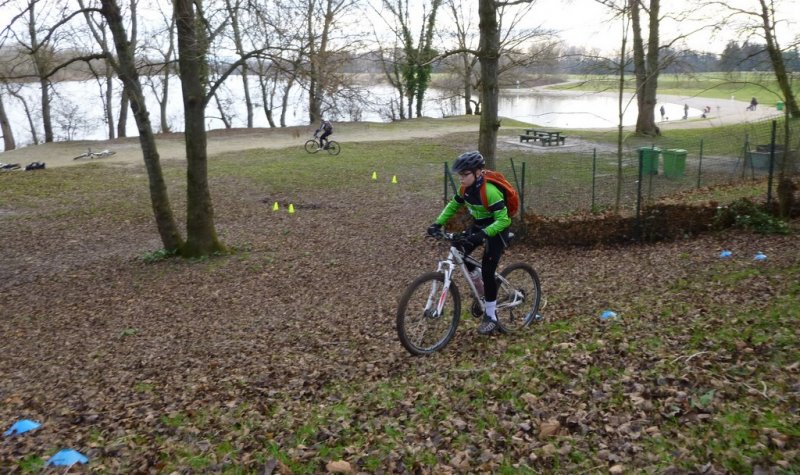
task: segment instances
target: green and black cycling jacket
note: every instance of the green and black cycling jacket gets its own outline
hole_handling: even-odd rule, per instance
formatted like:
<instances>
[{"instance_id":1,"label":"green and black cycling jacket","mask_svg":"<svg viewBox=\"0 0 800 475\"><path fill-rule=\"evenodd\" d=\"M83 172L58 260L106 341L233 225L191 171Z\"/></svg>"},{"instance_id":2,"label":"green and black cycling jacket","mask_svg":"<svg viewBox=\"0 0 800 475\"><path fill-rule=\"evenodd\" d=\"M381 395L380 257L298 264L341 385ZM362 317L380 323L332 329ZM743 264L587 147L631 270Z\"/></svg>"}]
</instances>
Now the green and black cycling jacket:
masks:
<instances>
[{"instance_id":1,"label":"green and black cycling jacket","mask_svg":"<svg viewBox=\"0 0 800 475\"><path fill-rule=\"evenodd\" d=\"M483 228L485 233L490 237L497 235L509 227L511 223L502 193L494 184L486 182L486 193L489 210L483 206L480 195L480 184L477 183L465 190L463 198L457 192L435 221L442 226L454 215L461 206L466 206L469 212L479 227Z\"/></svg>"}]
</instances>

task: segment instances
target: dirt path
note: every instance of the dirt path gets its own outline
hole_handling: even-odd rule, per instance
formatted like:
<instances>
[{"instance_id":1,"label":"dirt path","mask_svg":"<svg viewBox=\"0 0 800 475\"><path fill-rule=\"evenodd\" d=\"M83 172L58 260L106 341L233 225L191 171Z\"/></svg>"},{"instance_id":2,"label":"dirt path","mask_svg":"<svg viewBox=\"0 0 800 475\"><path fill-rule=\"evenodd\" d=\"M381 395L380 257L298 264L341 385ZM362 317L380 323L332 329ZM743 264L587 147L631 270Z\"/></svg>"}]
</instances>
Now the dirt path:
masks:
<instances>
[{"instance_id":1,"label":"dirt path","mask_svg":"<svg viewBox=\"0 0 800 475\"><path fill-rule=\"evenodd\" d=\"M34 161L45 162L48 168L80 165L91 161L72 159L90 149L96 151L108 149L116 152L115 156L100 159L103 163L137 164L142 162L142 153L137 137L103 141L83 141L61 142L25 147L0 154L0 163L19 163L22 167ZM373 123L338 123L334 139L342 143L394 140L437 137L452 133L477 131L479 127L478 119L468 123L461 119L421 119L391 124ZM283 148L295 146L300 147L312 135L314 128L308 125L276 129L270 128L218 130L210 131L208 137L208 156L228 152L260 148ZM708 106L712 111L707 119L674 120L658 122L662 130L690 128L708 128L737 123L763 120L782 115L772 106L760 105L756 111L746 111L747 102L697 97L669 96L660 96L660 101L678 104L685 103L693 108L702 109ZM158 150L163 161L184 159L186 151L182 133L158 135L157 140ZM536 93L556 95L578 95L586 92L556 90L541 88Z\"/></svg>"},{"instance_id":2,"label":"dirt path","mask_svg":"<svg viewBox=\"0 0 800 475\"><path fill-rule=\"evenodd\" d=\"M92 161L84 159L76 160L72 158L89 150L98 151L108 149L117 153L113 156L96 160L105 163L134 164L143 162L138 137L102 141L77 141L52 143L26 147L0 154L0 163L18 163L23 166L35 161L45 162L48 168L80 165ZM341 143L354 142L400 140L436 137L459 132L470 132L479 130L479 123L476 119L468 123L461 119L422 119L388 125L380 123L338 123L333 138ZM208 135L208 156L229 152L261 148L277 149L295 146L300 147L312 136L314 128L309 125L276 129L270 128L217 130L210 131ZM185 159L185 145L182 133L158 135L157 140L158 150L162 161Z\"/></svg>"}]
</instances>

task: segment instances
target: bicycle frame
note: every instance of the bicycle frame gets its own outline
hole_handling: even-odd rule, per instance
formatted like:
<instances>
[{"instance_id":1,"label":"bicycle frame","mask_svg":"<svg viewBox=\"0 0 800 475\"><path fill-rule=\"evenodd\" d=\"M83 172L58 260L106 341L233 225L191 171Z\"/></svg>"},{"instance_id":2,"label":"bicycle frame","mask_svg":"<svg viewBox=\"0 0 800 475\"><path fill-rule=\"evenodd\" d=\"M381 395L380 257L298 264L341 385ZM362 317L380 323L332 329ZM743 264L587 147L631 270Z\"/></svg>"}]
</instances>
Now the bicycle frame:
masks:
<instances>
[{"instance_id":1,"label":"bicycle frame","mask_svg":"<svg viewBox=\"0 0 800 475\"><path fill-rule=\"evenodd\" d=\"M424 310L428 313L435 299L437 301L436 310L433 317L437 317L441 316L446 299L455 269L459 268L473 296L479 304L483 312L485 312L485 298L479 294L475 285L470 277L466 264L468 262L477 268L482 269L481 264L476 260L470 256L464 256L460 249L451 244L448 256L447 258L438 262L436 271L444 274L444 282L441 290L438 294L437 283L433 285ZM501 288L508 289L513 289L513 300L498 304L498 308L516 307L523 301L524 297L518 290L513 288L510 284L502 275L495 273L495 277L499 282Z\"/></svg>"}]
</instances>

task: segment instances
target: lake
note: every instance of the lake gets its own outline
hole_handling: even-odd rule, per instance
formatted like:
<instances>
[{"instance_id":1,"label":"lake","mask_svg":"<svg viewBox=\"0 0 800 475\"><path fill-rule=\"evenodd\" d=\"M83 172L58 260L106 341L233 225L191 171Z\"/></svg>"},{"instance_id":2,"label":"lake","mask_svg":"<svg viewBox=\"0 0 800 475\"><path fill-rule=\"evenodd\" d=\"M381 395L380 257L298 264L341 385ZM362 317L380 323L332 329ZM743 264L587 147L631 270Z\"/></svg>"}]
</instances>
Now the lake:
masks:
<instances>
[{"instance_id":1,"label":"lake","mask_svg":"<svg viewBox=\"0 0 800 475\"><path fill-rule=\"evenodd\" d=\"M499 100L499 116L551 128L600 128L615 127L618 122L618 99L612 94L554 91L536 91L521 89L502 90ZM53 125L57 140L102 140L107 137L100 91L96 81L67 81L53 84ZM372 85L361 88L360 94L368 99L361 106L349 108L353 111L348 116L335 118L335 121L363 121L388 122L387 105L392 94L391 88L385 85ZM241 81L234 76L220 90L226 114L230 116L234 127L245 127L246 119ZM464 114L463 101L457 98L445 98L442 90L430 89L427 95L423 110L424 116L439 117ZM5 104L18 145L29 145L32 141L23 107L17 99L4 93ZM183 131L182 106L179 82L176 77L172 82L167 110L168 122L173 131ZM307 125L306 96L298 89L291 97L287 112L287 126ZM207 109L207 128L212 129L224 128L216 102L212 100ZM19 93L27 98L30 109L37 109L40 92L37 84L25 84ZM145 87L152 124L158 128L158 105L149 88ZM666 103L666 117L674 120L683 117L683 105ZM634 125L636 120L636 102L629 104L623 120L624 125ZM254 127L269 127L260 104L255 109ZM138 132L130 113L127 132L129 136L136 136ZM255 79L251 83L253 101L260 102ZM689 117L698 117L703 113L696 109L689 109ZM41 124L40 114L34 118L39 129ZM277 110L275 116L276 123L280 114ZM114 106L118 106L118 99L114 99ZM39 132L39 139L43 140L43 133Z\"/></svg>"}]
</instances>

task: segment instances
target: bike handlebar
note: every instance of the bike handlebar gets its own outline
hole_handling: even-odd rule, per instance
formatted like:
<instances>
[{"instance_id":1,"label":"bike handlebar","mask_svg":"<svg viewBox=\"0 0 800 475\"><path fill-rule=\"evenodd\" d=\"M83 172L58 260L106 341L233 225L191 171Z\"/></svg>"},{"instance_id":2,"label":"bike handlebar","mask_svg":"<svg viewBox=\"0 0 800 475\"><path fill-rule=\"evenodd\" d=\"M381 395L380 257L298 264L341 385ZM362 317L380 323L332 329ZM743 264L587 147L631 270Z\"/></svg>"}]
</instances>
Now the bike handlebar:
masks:
<instances>
[{"instance_id":1,"label":"bike handlebar","mask_svg":"<svg viewBox=\"0 0 800 475\"><path fill-rule=\"evenodd\" d=\"M461 243L466 241L466 234L462 232L458 233L450 233L441 231L436 235L432 235L428 234L428 236L437 240L444 240L448 241L452 243ZM509 233L509 240L514 237L514 233Z\"/></svg>"}]
</instances>

